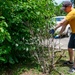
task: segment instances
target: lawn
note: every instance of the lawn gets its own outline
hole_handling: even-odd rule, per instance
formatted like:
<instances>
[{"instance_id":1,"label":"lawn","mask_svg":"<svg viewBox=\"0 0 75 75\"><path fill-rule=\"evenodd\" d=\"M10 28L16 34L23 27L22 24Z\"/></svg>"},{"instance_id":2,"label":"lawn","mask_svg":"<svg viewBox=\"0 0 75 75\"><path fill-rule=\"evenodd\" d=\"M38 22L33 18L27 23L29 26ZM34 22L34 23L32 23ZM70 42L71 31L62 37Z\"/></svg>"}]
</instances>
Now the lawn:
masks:
<instances>
[{"instance_id":1,"label":"lawn","mask_svg":"<svg viewBox=\"0 0 75 75\"><path fill-rule=\"evenodd\" d=\"M68 60L69 56L68 58L68 53L66 50L64 56L60 59L58 63L55 64L55 68L58 72L57 72L55 70L53 69L50 74L43 74L40 70L40 66L36 64L25 63L25 61L18 64L12 65L11 66L11 67L6 66L5 68L1 68L0 71L0 75L59 75L61 74L57 73L60 72L63 73L61 75L75 75L75 73L71 74L68 72L69 70L72 66L67 65L63 65L63 62L67 60ZM57 58L58 57L60 52L58 52L59 53L56 53Z\"/></svg>"}]
</instances>

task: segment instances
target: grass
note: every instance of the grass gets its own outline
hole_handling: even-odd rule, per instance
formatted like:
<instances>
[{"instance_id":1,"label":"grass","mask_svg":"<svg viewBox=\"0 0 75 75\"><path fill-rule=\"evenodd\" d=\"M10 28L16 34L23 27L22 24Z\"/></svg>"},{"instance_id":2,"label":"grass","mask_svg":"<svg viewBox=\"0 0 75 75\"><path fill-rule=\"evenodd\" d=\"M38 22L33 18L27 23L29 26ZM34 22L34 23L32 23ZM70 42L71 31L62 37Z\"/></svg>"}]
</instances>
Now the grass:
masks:
<instances>
[{"instance_id":1,"label":"grass","mask_svg":"<svg viewBox=\"0 0 75 75\"><path fill-rule=\"evenodd\" d=\"M40 66L36 64L33 64L22 62L21 63L13 65L11 65L11 67L6 66L5 68L1 68L0 71L0 75L46 75L48 74L42 74L42 72L40 70ZM75 73L72 74L68 73L69 69L73 66L68 66L70 65L67 66L63 65L63 62L69 59L68 53L66 50L64 55L66 56L63 56L57 64L55 64L55 67L57 70L58 71L62 73L62 75L75 75ZM55 70L52 70L50 74L49 75L61 75L55 71ZM59 51L56 55L57 57L56 58L60 55Z\"/></svg>"},{"instance_id":2,"label":"grass","mask_svg":"<svg viewBox=\"0 0 75 75\"><path fill-rule=\"evenodd\" d=\"M72 66L73 65L64 65L63 63L69 59L68 52L66 50L64 55L66 55L62 57L58 63L57 62L55 69L56 67L57 72L58 71L57 73L54 69L51 73L51 75L60 75L58 72L61 72L62 74L63 75L75 75L75 73L71 73L73 74L69 73L69 71ZM59 55L59 54L60 53L56 54Z\"/></svg>"}]
</instances>

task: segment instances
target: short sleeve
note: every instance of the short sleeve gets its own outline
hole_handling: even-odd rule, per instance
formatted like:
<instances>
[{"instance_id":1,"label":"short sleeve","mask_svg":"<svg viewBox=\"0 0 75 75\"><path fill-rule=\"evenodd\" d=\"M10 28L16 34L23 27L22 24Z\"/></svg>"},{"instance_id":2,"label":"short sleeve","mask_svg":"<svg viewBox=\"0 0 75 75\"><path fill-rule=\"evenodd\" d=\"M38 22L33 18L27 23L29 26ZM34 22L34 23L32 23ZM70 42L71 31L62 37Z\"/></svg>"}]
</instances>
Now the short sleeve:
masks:
<instances>
[{"instance_id":1,"label":"short sleeve","mask_svg":"<svg viewBox=\"0 0 75 75\"><path fill-rule=\"evenodd\" d=\"M70 14L69 12L65 18L66 20L71 21L74 17L75 19L75 11L71 11Z\"/></svg>"}]
</instances>

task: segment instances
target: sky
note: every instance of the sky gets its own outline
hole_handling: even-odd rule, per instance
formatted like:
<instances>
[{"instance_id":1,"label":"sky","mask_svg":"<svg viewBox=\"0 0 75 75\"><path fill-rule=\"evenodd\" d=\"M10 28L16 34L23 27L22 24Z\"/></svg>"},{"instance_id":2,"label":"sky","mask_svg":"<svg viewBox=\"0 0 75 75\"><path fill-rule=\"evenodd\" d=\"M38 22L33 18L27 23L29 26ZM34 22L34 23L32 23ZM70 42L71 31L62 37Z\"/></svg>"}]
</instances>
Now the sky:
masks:
<instances>
[{"instance_id":1,"label":"sky","mask_svg":"<svg viewBox=\"0 0 75 75\"><path fill-rule=\"evenodd\" d=\"M59 4L63 1L71 1L69 0L54 0Z\"/></svg>"}]
</instances>

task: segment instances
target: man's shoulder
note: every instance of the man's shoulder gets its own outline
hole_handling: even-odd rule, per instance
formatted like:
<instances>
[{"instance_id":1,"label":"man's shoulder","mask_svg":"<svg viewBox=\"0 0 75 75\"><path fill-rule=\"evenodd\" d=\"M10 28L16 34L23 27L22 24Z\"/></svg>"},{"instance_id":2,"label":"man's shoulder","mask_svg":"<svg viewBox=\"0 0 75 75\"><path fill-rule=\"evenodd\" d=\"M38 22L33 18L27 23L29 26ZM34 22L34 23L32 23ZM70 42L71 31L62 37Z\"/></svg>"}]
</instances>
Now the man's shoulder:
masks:
<instances>
[{"instance_id":1,"label":"man's shoulder","mask_svg":"<svg viewBox=\"0 0 75 75\"><path fill-rule=\"evenodd\" d=\"M66 15L74 15L75 13L75 8L74 8Z\"/></svg>"}]
</instances>

